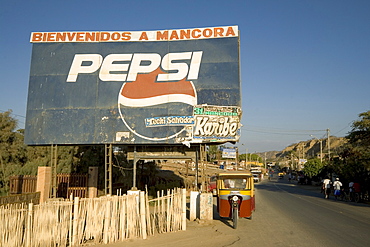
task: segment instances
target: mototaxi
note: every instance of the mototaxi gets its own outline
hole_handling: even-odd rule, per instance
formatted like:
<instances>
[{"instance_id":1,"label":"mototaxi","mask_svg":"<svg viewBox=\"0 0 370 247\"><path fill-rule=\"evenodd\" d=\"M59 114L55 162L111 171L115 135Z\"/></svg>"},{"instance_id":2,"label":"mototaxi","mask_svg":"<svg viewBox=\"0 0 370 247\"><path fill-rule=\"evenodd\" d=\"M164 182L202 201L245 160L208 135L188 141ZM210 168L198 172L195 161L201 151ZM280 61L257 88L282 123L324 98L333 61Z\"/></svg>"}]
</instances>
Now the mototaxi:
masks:
<instances>
[{"instance_id":1,"label":"mototaxi","mask_svg":"<svg viewBox=\"0 0 370 247\"><path fill-rule=\"evenodd\" d=\"M238 219L239 217L252 219L252 213L255 209L255 200L254 183L253 174L249 172L241 172L227 172L219 173L217 179L217 209L220 217L224 217L231 218L233 221L234 228L236 228Z\"/></svg>"}]
</instances>

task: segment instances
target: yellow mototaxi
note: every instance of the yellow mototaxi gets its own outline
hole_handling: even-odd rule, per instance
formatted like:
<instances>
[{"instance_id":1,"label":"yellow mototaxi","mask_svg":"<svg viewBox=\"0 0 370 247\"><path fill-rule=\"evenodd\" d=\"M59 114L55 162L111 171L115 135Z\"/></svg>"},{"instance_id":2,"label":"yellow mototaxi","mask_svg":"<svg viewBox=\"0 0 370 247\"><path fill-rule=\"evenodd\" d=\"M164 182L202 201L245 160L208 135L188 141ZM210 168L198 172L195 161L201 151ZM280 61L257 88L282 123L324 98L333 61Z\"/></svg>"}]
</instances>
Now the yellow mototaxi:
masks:
<instances>
[{"instance_id":1,"label":"yellow mototaxi","mask_svg":"<svg viewBox=\"0 0 370 247\"><path fill-rule=\"evenodd\" d=\"M227 172L219 173L217 177L217 209L220 217L225 217L233 219L233 227L236 228L239 217L252 219L252 213L255 209L255 202L254 183L253 174L250 172L241 172Z\"/></svg>"}]
</instances>

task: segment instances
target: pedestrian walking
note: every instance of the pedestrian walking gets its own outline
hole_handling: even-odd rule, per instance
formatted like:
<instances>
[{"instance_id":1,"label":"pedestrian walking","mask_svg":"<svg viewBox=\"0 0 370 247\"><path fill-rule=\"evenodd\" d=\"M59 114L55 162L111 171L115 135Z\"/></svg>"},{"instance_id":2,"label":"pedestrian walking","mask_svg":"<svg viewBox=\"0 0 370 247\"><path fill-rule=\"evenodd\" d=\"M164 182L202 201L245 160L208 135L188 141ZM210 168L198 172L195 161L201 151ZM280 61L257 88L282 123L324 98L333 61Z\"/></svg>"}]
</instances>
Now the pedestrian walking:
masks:
<instances>
[{"instance_id":1,"label":"pedestrian walking","mask_svg":"<svg viewBox=\"0 0 370 247\"><path fill-rule=\"evenodd\" d=\"M340 196L342 184L339 179L338 177L337 177L333 184L334 194L336 201L337 199L337 197Z\"/></svg>"},{"instance_id":2,"label":"pedestrian walking","mask_svg":"<svg viewBox=\"0 0 370 247\"><path fill-rule=\"evenodd\" d=\"M332 183L328 177L326 177L323 182L323 190L324 188L325 198L328 199L329 199L329 196L331 192L331 185Z\"/></svg>"}]
</instances>

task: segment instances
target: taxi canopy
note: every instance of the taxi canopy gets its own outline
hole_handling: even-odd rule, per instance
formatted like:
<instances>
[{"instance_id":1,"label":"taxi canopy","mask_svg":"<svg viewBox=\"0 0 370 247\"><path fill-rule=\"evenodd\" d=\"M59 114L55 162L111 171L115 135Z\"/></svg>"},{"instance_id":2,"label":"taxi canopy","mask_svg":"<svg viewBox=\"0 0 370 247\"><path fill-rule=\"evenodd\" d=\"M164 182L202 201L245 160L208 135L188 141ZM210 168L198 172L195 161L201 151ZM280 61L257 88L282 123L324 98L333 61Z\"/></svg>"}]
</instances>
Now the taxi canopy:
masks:
<instances>
[{"instance_id":1,"label":"taxi canopy","mask_svg":"<svg viewBox=\"0 0 370 247\"><path fill-rule=\"evenodd\" d=\"M252 173L248 172L224 172L218 174L217 188L220 189L235 189L246 190L250 190L254 188L253 180L253 176Z\"/></svg>"}]
</instances>

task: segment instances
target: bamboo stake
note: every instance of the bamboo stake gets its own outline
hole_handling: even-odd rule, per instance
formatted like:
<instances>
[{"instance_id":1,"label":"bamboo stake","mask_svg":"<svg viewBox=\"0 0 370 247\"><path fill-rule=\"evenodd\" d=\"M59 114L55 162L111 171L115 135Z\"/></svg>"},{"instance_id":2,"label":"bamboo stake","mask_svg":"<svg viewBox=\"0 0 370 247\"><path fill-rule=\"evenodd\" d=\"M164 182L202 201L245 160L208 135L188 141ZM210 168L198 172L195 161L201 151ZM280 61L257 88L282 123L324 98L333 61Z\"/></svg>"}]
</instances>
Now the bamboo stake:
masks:
<instances>
[{"instance_id":1,"label":"bamboo stake","mask_svg":"<svg viewBox=\"0 0 370 247\"><path fill-rule=\"evenodd\" d=\"M79 197L75 197L74 206L74 210L73 225L72 242L72 246L77 246L78 242L78 225L79 213L78 211Z\"/></svg>"},{"instance_id":2,"label":"bamboo stake","mask_svg":"<svg viewBox=\"0 0 370 247\"><path fill-rule=\"evenodd\" d=\"M112 226L115 228L113 230L112 228L114 239L113 241L116 242L118 239L118 231L119 229L118 220L117 220L119 216L118 208L119 204L119 197L117 196L114 197L114 202L112 206L113 206Z\"/></svg>"},{"instance_id":3,"label":"bamboo stake","mask_svg":"<svg viewBox=\"0 0 370 247\"><path fill-rule=\"evenodd\" d=\"M120 226L120 239L123 240L126 238L125 230L126 226L126 217L127 217L126 213L126 209L127 203L126 205L127 200L127 196L125 195L123 195L121 199L121 209Z\"/></svg>"},{"instance_id":4,"label":"bamboo stake","mask_svg":"<svg viewBox=\"0 0 370 247\"><path fill-rule=\"evenodd\" d=\"M86 240L92 240L96 243L100 243L105 237L104 241L108 243L128 238L141 237L145 238L151 234L182 230L186 230L186 190L176 188L172 190L167 190L167 195L163 190L157 192L157 198L149 201L147 193L140 192L140 202L138 203L136 195L129 195L83 199L76 197L74 201L51 201L38 205L14 205L0 206L0 233L0 246L28 247L33 246L75 246ZM148 203L153 202L152 206Z\"/></svg>"},{"instance_id":5,"label":"bamboo stake","mask_svg":"<svg viewBox=\"0 0 370 247\"><path fill-rule=\"evenodd\" d=\"M147 231L146 218L145 220L146 215L145 204L145 193L144 191L140 191L140 209L141 227L141 232L143 239L147 239Z\"/></svg>"},{"instance_id":6,"label":"bamboo stake","mask_svg":"<svg viewBox=\"0 0 370 247\"><path fill-rule=\"evenodd\" d=\"M151 220L150 207L149 203L147 187L146 188L145 200L146 214L147 230L147 232L149 235L153 235L152 228Z\"/></svg>"},{"instance_id":7,"label":"bamboo stake","mask_svg":"<svg viewBox=\"0 0 370 247\"><path fill-rule=\"evenodd\" d=\"M186 189L182 189L182 201L181 199L182 204L181 209L182 207L182 230L185 231L187 226L186 223Z\"/></svg>"},{"instance_id":8,"label":"bamboo stake","mask_svg":"<svg viewBox=\"0 0 370 247\"><path fill-rule=\"evenodd\" d=\"M158 233L162 233L162 227L161 222L162 224L161 213L161 207L162 197L160 195L160 191L158 192L157 201L157 212L156 216L157 224Z\"/></svg>"},{"instance_id":9,"label":"bamboo stake","mask_svg":"<svg viewBox=\"0 0 370 247\"><path fill-rule=\"evenodd\" d=\"M72 205L71 210L69 217L69 242L72 246L73 236L72 236L73 234L73 215L72 210L73 206ZM74 201L70 200L71 203L74 203L72 202Z\"/></svg>"},{"instance_id":10,"label":"bamboo stake","mask_svg":"<svg viewBox=\"0 0 370 247\"><path fill-rule=\"evenodd\" d=\"M166 204L167 206L166 213L167 211L166 218L166 232L170 232L171 228L170 230L171 217L170 206L171 200L169 197ZM170 190L167 190L167 196L171 195L171 194Z\"/></svg>"},{"instance_id":11,"label":"bamboo stake","mask_svg":"<svg viewBox=\"0 0 370 247\"><path fill-rule=\"evenodd\" d=\"M104 227L103 236L103 243L106 244L110 241L108 241L109 235L109 228L110 212L110 201L106 201L105 206L106 204L105 213Z\"/></svg>"}]
</instances>

